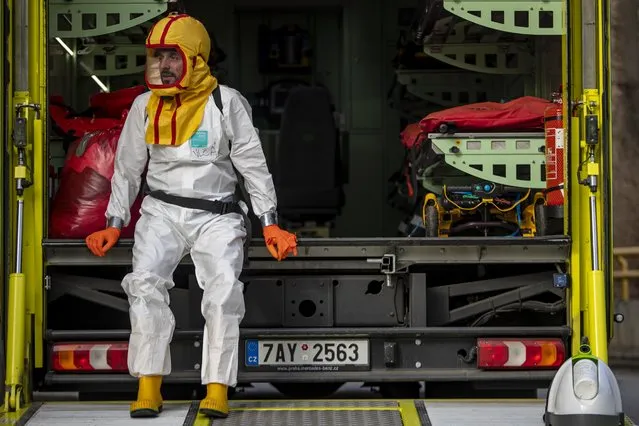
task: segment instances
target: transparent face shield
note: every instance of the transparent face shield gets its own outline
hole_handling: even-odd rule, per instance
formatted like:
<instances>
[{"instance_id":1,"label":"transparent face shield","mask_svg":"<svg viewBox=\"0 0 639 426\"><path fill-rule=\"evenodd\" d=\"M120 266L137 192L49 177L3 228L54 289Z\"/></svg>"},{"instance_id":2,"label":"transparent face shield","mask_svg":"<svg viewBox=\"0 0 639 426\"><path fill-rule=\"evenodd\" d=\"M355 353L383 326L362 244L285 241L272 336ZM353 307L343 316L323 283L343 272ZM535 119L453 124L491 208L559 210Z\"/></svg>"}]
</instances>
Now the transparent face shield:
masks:
<instances>
[{"instance_id":1,"label":"transparent face shield","mask_svg":"<svg viewBox=\"0 0 639 426\"><path fill-rule=\"evenodd\" d=\"M177 86L184 78L186 69L185 64L185 55L178 47L169 46L158 48L147 48L146 79L147 83L150 87L161 88L168 88Z\"/></svg>"}]
</instances>

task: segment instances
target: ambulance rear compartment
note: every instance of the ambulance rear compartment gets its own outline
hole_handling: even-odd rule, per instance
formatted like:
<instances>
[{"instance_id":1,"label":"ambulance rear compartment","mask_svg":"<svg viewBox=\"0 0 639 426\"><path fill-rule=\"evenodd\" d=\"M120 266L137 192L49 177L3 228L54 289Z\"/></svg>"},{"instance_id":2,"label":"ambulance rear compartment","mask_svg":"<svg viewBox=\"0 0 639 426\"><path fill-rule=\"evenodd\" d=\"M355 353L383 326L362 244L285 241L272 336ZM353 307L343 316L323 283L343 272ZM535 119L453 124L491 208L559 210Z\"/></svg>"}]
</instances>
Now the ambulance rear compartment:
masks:
<instances>
[{"instance_id":1,"label":"ambulance rear compartment","mask_svg":"<svg viewBox=\"0 0 639 426\"><path fill-rule=\"evenodd\" d=\"M331 394L346 382L362 382L380 389L384 396L413 398L424 383L427 395L529 396L547 385L571 351L565 295L565 274L571 239L561 230L531 232L524 206L545 189L545 132L447 132L430 134L420 148L407 149L399 134L432 112L483 101L506 102L530 95L549 100L561 85L561 1L501 2L499 8L474 0L454 1L320 0L262 2L241 0L211 3L186 0L182 7L205 24L215 42L212 69L220 82L238 90L249 100L278 193L282 225L299 234L299 255L280 263L270 258L255 221L243 279L246 308L239 347L239 387L268 382L286 394L312 398ZM134 391L136 382L127 374L128 303L119 282L131 268L131 239L124 239L104 259L92 256L80 238L62 238L45 234L45 316L41 319L45 346L36 345L34 387L37 392L68 392L75 395ZM90 97L106 88L109 92L144 84L145 34L168 7L163 1L141 0L135 2L50 0L48 96L58 95L76 112L86 111ZM200 310L201 294L188 256L176 270L170 303L177 321L172 348L173 371L164 383L178 395L199 391L203 319ZM477 183L524 188L507 218L480 219L497 223L495 227L458 226L448 215L433 216L426 199L429 193L442 201L442 185L471 186ZM78 144L59 136L49 119L47 135L50 172L48 214L55 214L55 199L66 182L59 178L67 158ZM542 210L557 223L563 224L562 208ZM439 220L435 237L428 233L435 216ZM287 107L288 96L298 96L301 103ZM455 153L450 144L463 148Z\"/></svg>"}]
</instances>

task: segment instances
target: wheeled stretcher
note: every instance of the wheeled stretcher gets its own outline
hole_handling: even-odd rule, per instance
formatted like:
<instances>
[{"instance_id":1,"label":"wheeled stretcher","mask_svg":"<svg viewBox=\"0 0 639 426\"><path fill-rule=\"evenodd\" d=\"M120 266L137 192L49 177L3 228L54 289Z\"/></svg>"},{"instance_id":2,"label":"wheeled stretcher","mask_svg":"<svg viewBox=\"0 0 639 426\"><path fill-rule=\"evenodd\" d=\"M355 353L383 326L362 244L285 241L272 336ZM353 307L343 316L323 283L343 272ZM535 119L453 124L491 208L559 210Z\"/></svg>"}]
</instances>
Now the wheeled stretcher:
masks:
<instances>
[{"instance_id":1,"label":"wheeled stretcher","mask_svg":"<svg viewBox=\"0 0 639 426\"><path fill-rule=\"evenodd\" d=\"M422 214L426 235L432 237L471 233L484 236L505 235L530 237L538 235L545 235L548 229L544 212L545 200L544 191L546 187L545 174L544 133L510 133L480 134L454 133L450 134L428 134L427 140L437 159L418 176L422 185L428 192L424 198Z\"/></svg>"},{"instance_id":2,"label":"wheeled stretcher","mask_svg":"<svg viewBox=\"0 0 639 426\"><path fill-rule=\"evenodd\" d=\"M505 104L489 102L462 106L430 114L419 122L406 128L402 135L402 141L411 153L410 161L414 182L426 191L421 208L421 215L426 236L443 237L455 235L508 236L530 237L561 233L563 226L562 216L556 216L556 209L547 209L546 154L546 136L544 130L544 112L552 103L539 98L523 97Z\"/></svg>"}]
</instances>

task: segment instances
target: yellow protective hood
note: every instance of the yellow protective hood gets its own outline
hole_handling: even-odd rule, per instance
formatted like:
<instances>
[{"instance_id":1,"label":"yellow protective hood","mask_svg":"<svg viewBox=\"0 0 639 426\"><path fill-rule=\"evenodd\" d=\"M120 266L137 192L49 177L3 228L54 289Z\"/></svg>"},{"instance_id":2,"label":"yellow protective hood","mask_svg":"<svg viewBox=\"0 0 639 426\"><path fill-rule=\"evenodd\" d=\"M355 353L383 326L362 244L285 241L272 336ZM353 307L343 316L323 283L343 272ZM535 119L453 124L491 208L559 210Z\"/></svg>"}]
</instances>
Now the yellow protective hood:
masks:
<instances>
[{"instance_id":1,"label":"yellow protective hood","mask_svg":"<svg viewBox=\"0 0 639 426\"><path fill-rule=\"evenodd\" d=\"M188 141L200 126L204 113L205 107L211 93L217 86L217 80L211 74L207 64L211 47L210 37L204 26L197 20L185 14L174 14L160 20L152 27L146 40L147 58L145 76L146 84L152 93L147 106L149 121L145 139L148 144L153 144L179 146ZM182 58L182 76L177 76L175 84L163 85L161 78L160 63L155 54L156 49L175 49Z\"/></svg>"}]
</instances>

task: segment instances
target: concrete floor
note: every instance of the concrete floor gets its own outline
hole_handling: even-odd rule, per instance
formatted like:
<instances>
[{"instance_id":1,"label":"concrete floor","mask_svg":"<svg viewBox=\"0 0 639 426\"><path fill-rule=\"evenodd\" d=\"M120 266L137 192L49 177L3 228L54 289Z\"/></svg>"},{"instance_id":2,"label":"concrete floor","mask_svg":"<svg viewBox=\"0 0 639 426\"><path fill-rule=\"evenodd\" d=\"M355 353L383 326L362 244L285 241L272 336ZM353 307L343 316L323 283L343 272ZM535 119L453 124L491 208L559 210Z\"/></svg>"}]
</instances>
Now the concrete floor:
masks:
<instances>
[{"instance_id":1,"label":"concrete floor","mask_svg":"<svg viewBox=\"0 0 639 426\"><path fill-rule=\"evenodd\" d=\"M620 369L614 370L621 390L623 402L623 407L625 412L635 423L639 423L639 368L635 369Z\"/></svg>"}]
</instances>

